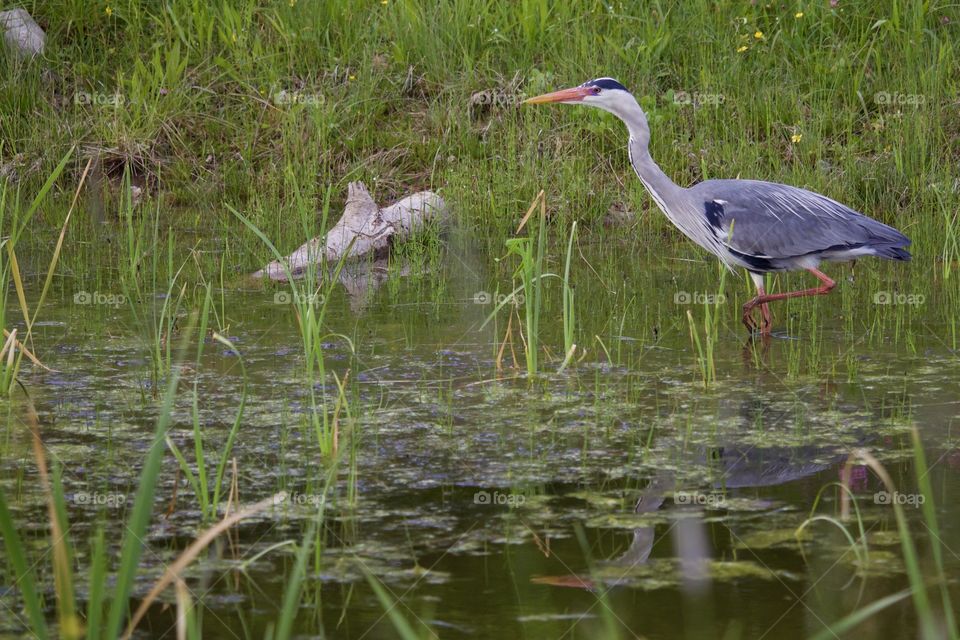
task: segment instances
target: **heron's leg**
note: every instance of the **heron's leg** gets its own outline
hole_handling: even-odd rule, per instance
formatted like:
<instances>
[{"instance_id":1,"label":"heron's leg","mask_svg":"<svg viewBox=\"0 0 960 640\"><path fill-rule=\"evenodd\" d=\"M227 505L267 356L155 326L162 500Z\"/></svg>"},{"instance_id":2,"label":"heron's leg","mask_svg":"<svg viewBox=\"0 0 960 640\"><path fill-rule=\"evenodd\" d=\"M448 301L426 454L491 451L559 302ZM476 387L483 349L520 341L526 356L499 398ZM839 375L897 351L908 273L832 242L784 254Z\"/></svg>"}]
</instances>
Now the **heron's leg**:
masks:
<instances>
[{"instance_id":1,"label":"heron's leg","mask_svg":"<svg viewBox=\"0 0 960 640\"><path fill-rule=\"evenodd\" d=\"M809 268L808 271L820 280L823 284L819 287L774 294L767 294L761 293L756 299L758 304L762 305L774 301L792 298L827 294L836 286L836 282L820 271L815 268Z\"/></svg>"},{"instance_id":2,"label":"heron's leg","mask_svg":"<svg viewBox=\"0 0 960 640\"><path fill-rule=\"evenodd\" d=\"M758 288L758 295L747 302L743 306L743 310L742 321L745 326L751 333L755 332L758 328L752 316L753 309L759 304L760 297L764 293L762 288Z\"/></svg>"},{"instance_id":3,"label":"heron's leg","mask_svg":"<svg viewBox=\"0 0 960 640\"><path fill-rule=\"evenodd\" d=\"M767 307L768 302L792 298L828 294L836 285L835 281L822 272L815 268L806 269L823 283L820 287L774 294L767 294L758 286L758 296L747 303L744 307L745 318L744 323L746 323L747 306L751 312L754 307L759 305L764 316L764 324L760 332L769 334L771 324Z\"/></svg>"},{"instance_id":4,"label":"heron's leg","mask_svg":"<svg viewBox=\"0 0 960 640\"><path fill-rule=\"evenodd\" d=\"M762 299L765 295L763 274L750 272L751 277L757 289L757 296L752 299L743 305L743 313L742 322L751 333L755 333L758 328L752 317L754 308L759 305L761 309L762 321L760 328L762 334L769 334L772 326L772 322L770 312L767 304Z\"/></svg>"},{"instance_id":5,"label":"heron's leg","mask_svg":"<svg viewBox=\"0 0 960 640\"><path fill-rule=\"evenodd\" d=\"M772 324L772 316L767 303L762 300L766 294L762 287L758 289L758 295L743 305L743 314L742 321L749 331L754 332L759 328L760 332L766 335L771 332ZM759 305L761 312L762 321L758 328L753 318L753 310Z\"/></svg>"}]
</instances>

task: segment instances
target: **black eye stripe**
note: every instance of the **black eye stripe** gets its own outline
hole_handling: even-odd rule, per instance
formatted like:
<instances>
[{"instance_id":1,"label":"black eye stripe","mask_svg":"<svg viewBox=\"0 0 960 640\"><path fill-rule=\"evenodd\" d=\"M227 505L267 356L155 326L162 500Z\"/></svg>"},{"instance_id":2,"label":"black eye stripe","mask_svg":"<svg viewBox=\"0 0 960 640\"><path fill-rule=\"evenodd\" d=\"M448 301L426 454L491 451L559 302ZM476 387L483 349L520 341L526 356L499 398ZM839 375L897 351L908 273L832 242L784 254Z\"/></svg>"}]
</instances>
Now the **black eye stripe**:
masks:
<instances>
[{"instance_id":1,"label":"black eye stripe","mask_svg":"<svg viewBox=\"0 0 960 640\"><path fill-rule=\"evenodd\" d=\"M610 78L599 78L587 82L582 86L594 87L598 87L602 89L617 89L626 91L625 87L617 81Z\"/></svg>"}]
</instances>

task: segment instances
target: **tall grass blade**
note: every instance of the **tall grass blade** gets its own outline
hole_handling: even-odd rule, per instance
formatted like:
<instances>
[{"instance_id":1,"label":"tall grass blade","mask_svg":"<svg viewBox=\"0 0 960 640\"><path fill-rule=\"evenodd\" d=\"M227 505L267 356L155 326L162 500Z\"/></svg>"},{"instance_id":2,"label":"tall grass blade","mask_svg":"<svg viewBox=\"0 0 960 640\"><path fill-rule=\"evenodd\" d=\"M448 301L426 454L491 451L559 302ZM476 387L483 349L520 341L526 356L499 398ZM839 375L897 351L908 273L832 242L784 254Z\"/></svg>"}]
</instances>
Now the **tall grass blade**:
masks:
<instances>
[{"instance_id":1,"label":"tall grass blade","mask_svg":"<svg viewBox=\"0 0 960 640\"><path fill-rule=\"evenodd\" d=\"M44 613L44 606L37 590L36 574L28 560L27 552L19 535L18 528L8 507L3 491L0 489L0 532L2 536L7 559L11 566L14 578L13 583L18 589L22 598L30 623L31 634L43 640L49 637L49 633Z\"/></svg>"}]
</instances>

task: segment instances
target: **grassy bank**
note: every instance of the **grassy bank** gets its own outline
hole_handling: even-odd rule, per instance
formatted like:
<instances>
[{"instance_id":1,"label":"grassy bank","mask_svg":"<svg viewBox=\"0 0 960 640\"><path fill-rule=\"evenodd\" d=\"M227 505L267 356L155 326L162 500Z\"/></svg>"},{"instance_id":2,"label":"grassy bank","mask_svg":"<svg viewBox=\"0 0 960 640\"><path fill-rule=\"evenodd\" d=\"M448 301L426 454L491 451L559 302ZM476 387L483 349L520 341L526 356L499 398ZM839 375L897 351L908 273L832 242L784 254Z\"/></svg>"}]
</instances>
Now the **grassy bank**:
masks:
<instances>
[{"instance_id":1,"label":"grassy bank","mask_svg":"<svg viewBox=\"0 0 960 640\"><path fill-rule=\"evenodd\" d=\"M621 125L605 113L519 108L520 97L606 75L615 76L635 92L651 119L653 155L680 185L707 178L745 176L793 183L819 190L926 240L917 250L937 256L944 248L937 211L955 212L960 196L956 178L960 129L955 46L960 20L948 3L882 2L792 3L788 6L728 2L688 5L682 3L412 2L231 2L23 2L48 34L46 58L26 63L6 57L0 91L2 170L27 188L40 184L72 144L82 150L59 187L68 195L87 157L97 158L106 177L117 179L126 166L151 194L188 212L182 223L237 230L223 202L245 207L269 237L292 240L286 211L294 197L318 204L327 185L333 185L336 204L348 180L364 179L384 201L424 187L444 190L473 229L505 231L542 186L555 216L597 227L613 203L637 214L636 224L647 239L668 229L628 170ZM104 216L117 213L116 201L106 202ZM58 227L55 212L44 221Z\"/></svg>"}]
</instances>

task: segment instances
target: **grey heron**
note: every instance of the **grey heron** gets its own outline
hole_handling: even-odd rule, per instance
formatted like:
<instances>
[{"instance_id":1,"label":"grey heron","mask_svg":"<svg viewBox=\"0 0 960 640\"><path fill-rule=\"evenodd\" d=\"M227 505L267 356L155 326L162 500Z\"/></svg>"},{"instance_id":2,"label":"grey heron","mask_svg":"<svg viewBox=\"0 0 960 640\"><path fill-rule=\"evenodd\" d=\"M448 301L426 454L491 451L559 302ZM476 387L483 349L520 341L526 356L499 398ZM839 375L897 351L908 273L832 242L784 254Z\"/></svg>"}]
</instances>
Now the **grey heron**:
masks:
<instances>
[{"instance_id":1,"label":"grey heron","mask_svg":"<svg viewBox=\"0 0 960 640\"><path fill-rule=\"evenodd\" d=\"M909 239L897 230L851 209L821 194L784 184L742 179L707 180L688 188L679 187L656 165L649 152L650 132L645 114L634 97L622 84L611 78L598 78L576 87L534 97L524 101L531 104L548 103L581 104L596 107L612 113L625 123L629 133L628 154L632 166L654 201L672 223L692 241L717 256L728 268L741 267L749 271L758 293L743 306L742 321L751 333L770 334L772 323L768 303L781 299L827 294L837 283L818 269L822 261L848 261L865 255L901 261L910 260ZM764 290L764 273L806 270L820 280L820 287L770 294ZM761 313L760 326L754 321L753 312L759 306Z\"/></svg>"}]
</instances>

